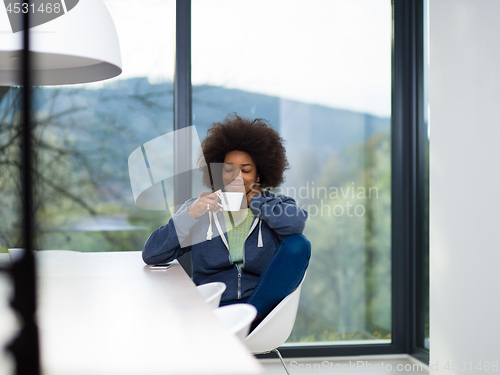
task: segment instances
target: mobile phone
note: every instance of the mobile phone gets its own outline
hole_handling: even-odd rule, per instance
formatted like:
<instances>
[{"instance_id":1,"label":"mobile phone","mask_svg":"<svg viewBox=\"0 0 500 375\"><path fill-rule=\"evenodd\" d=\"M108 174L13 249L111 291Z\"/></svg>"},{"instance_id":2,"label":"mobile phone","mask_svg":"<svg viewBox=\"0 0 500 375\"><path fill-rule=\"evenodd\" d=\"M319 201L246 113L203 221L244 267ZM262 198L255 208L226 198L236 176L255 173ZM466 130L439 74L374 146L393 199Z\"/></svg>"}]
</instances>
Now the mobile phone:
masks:
<instances>
[{"instance_id":1,"label":"mobile phone","mask_svg":"<svg viewBox=\"0 0 500 375\"><path fill-rule=\"evenodd\" d=\"M171 262L166 262L168 263L161 263L153 265L150 268L153 270L164 270L170 268L175 263Z\"/></svg>"}]
</instances>

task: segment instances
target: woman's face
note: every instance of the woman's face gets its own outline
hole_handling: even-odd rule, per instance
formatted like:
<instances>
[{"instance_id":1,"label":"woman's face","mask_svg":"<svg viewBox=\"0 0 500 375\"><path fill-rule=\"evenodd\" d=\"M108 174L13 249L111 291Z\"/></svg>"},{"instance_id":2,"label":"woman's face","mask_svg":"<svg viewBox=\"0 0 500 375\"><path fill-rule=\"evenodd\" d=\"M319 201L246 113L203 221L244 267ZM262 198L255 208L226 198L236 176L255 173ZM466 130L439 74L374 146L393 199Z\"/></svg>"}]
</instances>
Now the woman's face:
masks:
<instances>
[{"instance_id":1,"label":"woman's face","mask_svg":"<svg viewBox=\"0 0 500 375\"><path fill-rule=\"evenodd\" d=\"M223 181L226 191L231 192L244 192L248 194L259 180L255 163L249 154L242 151L235 150L226 154L222 174Z\"/></svg>"}]
</instances>

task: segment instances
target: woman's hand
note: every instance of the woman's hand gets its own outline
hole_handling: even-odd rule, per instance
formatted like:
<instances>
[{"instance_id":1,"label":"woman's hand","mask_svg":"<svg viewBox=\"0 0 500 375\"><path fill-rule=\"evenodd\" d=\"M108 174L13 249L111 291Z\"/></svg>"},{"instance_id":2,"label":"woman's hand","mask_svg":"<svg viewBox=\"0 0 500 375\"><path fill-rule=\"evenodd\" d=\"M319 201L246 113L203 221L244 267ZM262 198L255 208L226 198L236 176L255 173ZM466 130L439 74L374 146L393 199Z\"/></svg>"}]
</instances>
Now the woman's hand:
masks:
<instances>
[{"instance_id":1,"label":"woman's hand","mask_svg":"<svg viewBox=\"0 0 500 375\"><path fill-rule=\"evenodd\" d=\"M198 218L204 214L210 211L215 212L222 210L218 202L219 198L220 190L213 193L202 193L187 209L190 214L195 218Z\"/></svg>"},{"instance_id":2,"label":"woman's hand","mask_svg":"<svg viewBox=\"0 0 500 375\"><path fill-rule=\"evenodd\" d=\"M262 196L262 190L259 183L253 183L252 185L252 189L246 194L247 200L247 207L250 207L250 202L252 197L257 194Z\"/></svg>"}]
</instances>

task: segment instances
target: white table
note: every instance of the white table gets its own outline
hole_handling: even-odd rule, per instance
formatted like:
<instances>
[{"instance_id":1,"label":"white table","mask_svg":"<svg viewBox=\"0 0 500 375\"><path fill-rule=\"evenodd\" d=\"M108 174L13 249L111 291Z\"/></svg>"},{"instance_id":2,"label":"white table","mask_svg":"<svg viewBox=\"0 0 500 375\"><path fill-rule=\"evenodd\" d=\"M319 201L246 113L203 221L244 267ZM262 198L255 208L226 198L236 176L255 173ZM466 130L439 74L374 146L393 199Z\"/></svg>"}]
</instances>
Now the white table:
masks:
<instances>
[{"instance_id":1,"label":"white table","mask_svg":"<svg viewBox=\"0 0 500 375\"><path fill-rule=\"evenodd\" d=\"M171 374L216 375L262 374L262 367L238 338L230 334L196 290L194 284L179 264L165 270L152 270L143 263L140 252L84 253L65 251L40 251L36 260L38 276L38 323L39 327L42 369L45 375L81 375L114 374L124 375Z\"/></svg>"}]
</instances>

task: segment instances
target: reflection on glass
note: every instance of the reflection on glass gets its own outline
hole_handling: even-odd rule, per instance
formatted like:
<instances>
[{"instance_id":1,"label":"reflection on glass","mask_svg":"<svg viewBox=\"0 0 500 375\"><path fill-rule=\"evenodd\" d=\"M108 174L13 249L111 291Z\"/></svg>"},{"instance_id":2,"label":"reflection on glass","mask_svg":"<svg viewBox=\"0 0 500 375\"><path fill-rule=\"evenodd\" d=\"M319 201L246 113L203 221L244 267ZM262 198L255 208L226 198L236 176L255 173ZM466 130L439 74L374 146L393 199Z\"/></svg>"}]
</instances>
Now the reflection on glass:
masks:
<instances>
[{"instance_id":1,"label":"reflection on glass","mask_svg":"<svg viewBox=\"0 0 500 375\"><path fill-rule=\"evenodd\" d=\"M124 72L115 79L89 84L67 86L37 87L33 89L33 113L36 125L34 145L36 154L35 187L36 203L34 208L38 233L37 249L63 249L85 251L140 250L150 232L168 220L165 209L156 211L144 210L136 206L129 177L127 160L130 154L150 141L173 130L173 74L175 34L175 1L147 0L140 2L125 0L107 0L106 4L114 21L118 33ZM2 166L0 177L2 215L0 226L0 242L3 247L19 247L20 224L17 215L20 211L14 206L19 187L19 179ZM16 162L18 133L14 128L7 128L5 124L15 124L17 115L13 109L17 90L12 87L6 94L0 89L0 103L2 110L0 161ZM165 190L172 191L172 186L165 186Z\"/></svg>"},{"instance_id":2,"label":"reflection on glass","mask_svg":"<svg viewBox=\"0 0 500 375\"><path fill-rule=\"evenodd\" d=\"M194 0L192 4L192 39L193 119L202 140L211 124L223 120L229 113L236 112L239 116L267 119L286 141L287 153L291 168L286 175L286 182L274 191L295 198L299 206L310 212L305 232L312 244L312 255L307 278L303 286L298 316L289 343L331 342L344 344L362 342L390 342L391 338L391 8L390 0L343 0L322 2L282 1L255 1L250 4L224 0ZM193 197L203 191L200 179L194 178Z\"/></svg>"}]
</instances>

